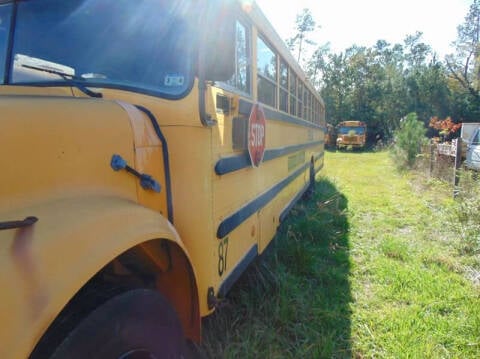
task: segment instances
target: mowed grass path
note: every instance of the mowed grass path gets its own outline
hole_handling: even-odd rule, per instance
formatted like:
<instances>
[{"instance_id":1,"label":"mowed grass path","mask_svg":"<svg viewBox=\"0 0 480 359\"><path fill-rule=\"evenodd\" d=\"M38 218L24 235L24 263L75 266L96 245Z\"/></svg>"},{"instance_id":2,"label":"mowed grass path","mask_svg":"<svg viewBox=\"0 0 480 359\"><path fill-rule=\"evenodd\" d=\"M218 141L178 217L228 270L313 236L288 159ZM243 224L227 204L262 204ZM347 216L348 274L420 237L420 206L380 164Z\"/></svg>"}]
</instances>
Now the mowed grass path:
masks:
<instances>
[{"instance_id":1,"label":"mowed grass path","mask_svg":"<svg viewBox=\"0 0 480 359\"><path fill-rule=\"evenodd\" d=\"M480 289L468 280L464 272L464 260L458 253L454 241L445 229L445 212L441 209L451 201L449 193L442 185L423 182L419 185L396 171L387 152L326 152L323 178L318 178L315 195L297 205L281 228L275 242L264 256L251 267L234 287L217 312L205 321L204 348L207 357L215 358L480 358Z\"/></svg>"},{"instance_id":2,"label":"mowed grass path","mask_svg":"<svg viewBox=\"0 0 480 359\"><path fill-rule=\"evenodd\" d=\"M400 358L480 358L480 290L464 277L462 261L447 233L443 207L448 205L449 195L440 185L420 189L408 178L399 174L395 169L387 152L375 153L353 153L338 152L327 153L325 167L327 176L348 199L348 207L351 273L350 278L352 297L351 336L353 357Z\"/></svg>"}]
</instances>

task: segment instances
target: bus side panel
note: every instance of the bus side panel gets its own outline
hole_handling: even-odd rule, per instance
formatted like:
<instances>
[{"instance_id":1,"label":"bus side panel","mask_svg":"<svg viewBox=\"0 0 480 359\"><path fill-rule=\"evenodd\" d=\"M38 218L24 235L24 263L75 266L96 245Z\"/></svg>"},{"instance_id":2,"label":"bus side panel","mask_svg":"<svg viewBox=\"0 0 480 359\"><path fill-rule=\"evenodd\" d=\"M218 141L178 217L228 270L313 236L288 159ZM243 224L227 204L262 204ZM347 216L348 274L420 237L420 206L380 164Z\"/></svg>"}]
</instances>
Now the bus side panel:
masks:
<instances>
[{"instance_id":1,"label":"bus side panel","mask_svg":"<svg viewBox=\"0 0 480 359\"><path fill-rule=\"evenodd\" d=\"M215 253L217 258L215 276L215 292L217 293L223 283L234 275L234 271L240 266L250 251L256 255L259 235L259 222L257 212L251 215L232 231L219 238L218 229L222 222L234 213L241 211L248 201L255 198L258 193L258 171L250 167L222 175L215 174L214 165L210 169L213 176L213 201L214 239L216 243ZM237 156L249 156L244 150L233 150L232 135L234 117L240 118L238 112L227 115L217 113L216 118L219 124L213 128L212 144L213 158L214 162L226 157ZM249 120L243 117L241 121Z\"/></svg>"},{"instance_id":2,"label":"bus side panel","mask_svg":"<svg viewBox=\"0 0 480 359\"><path fill-rule=\"evenodd\" d=\"M219 271L219 284L224 283L237 268L244 268L245 257L250 258L251 247L256 245L256 253L261 253L273 238L280 223L280 215L306 188L310 179L310 161L314 154L323 152L323 130L275 119L267 119L266 128L266 153L271 152L257 168L253 168L248 163L240 168L216 175L213 184L213 216L219 244L218 256L222 257L220 251L228 243L227 263L225 271ZM244 121L243 129L247 128L248 118L245 114L240 114L237 106L232 113L226 114L216 111L217 126L213 128L212 148L214 162L234 158L244 159L249 156L246 148L238 148L238 142L243 142L236 137L237 146L234 150L235 132L238 128L238 121ZM233 103L238 103L238 95L213 87L211 99L216 99L216 93L229 99ZM230 226L229 220L238 216L243 220ZM223 231L226 220L228 223L227 230Z\"/></svg>"},{"instance_id":3,"label":"bus side panel","mask_svg":"<svg viewBox=\"0 0 480 359\"><path fill-rule=\"evenodd\" d=\"M167 140L169 148L174 218L173 222L188 250L198 278L198 282L201 316L207 315L210 311L207 301L208 288L213 286L216 273L217 257L216 253L218 244L214 234L215 230L212 223L212 186L213 166L211 158L211 129L202 127L164 126L162 130Z\"/></svg>"},{"instance_id":4,"label":"bus side panel","mask_svg":"<svg viewBox=\"0 0 480 359\"><path fill-rule=\"evenodd\" d=\"M299 152L301 155L295 154L287 158L287 162L291 158L298 162L296 166L288 171L288 179L292 181L281 191L271 203L260 211L260 221L261 235L259 239L259 253L262 253L263 251L273 239L279 226L283 220L282 216L286 215L292 207L308 189L310 182L310 172L309 159L319 157L321 162L323 147L318 147L313 150L307 151L305 153ZM296 157L301 159L305 158L305 160L300 162ZM279 161L285 162L285 158L281 158ZM317 168L320 170L322 165L320 163Z\"/></svg>"}]
</instances>

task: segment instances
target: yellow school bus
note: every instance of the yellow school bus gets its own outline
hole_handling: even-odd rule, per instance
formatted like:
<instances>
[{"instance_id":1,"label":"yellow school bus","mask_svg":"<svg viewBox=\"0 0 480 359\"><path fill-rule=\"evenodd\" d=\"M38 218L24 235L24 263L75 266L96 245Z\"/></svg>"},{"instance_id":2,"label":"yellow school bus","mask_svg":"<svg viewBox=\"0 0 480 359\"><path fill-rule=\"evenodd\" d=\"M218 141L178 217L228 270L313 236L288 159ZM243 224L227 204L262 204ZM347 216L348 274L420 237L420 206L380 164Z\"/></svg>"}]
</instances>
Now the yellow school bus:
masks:
<instances>
[{"instance_id":1,"label":"yellow school bus","mask_svg":"<svg viewBox=\"0 0 480 359\"><path fill-rule=\"evenodd\" d=\"M366 143L367 127L365 123L361 121L355 121L346 121L340 122L337 126L337 137L336 141L338 149L351 147L352 148L364 148Z\"/></svg>"},{"instance_id":2,"label":"yellow school bus","mask_svg":"<svg viewBox=\"0 0 480 359\"><path fill-rule=\"evenodd\" d=\"M218 303L252 261L265 250L292 206L311 186L323 165L325 124L324 103L255 3L229 0L138 0L132 1L110 0L1 0L0 5L0 199L0 358L89 358L186 357L188 343L201 341L201 318L212 313Z\"/></svg>"}]
</instances>

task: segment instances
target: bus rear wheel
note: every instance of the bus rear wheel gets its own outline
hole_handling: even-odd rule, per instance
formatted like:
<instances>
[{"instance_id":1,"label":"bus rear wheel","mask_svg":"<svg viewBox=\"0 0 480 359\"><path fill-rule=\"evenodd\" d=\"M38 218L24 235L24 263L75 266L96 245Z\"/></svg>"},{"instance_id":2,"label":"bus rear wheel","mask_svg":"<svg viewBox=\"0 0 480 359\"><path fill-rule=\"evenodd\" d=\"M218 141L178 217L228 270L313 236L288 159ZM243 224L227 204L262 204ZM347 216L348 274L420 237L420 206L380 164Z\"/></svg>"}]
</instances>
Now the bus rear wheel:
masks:
<instances>
[{"instance_id":1,"label":"bus rear wheel","mask_svg":"<svg viewBox=\"0 0 480 359\"><path fill-rule=\"evenodd\" d=\"M125 292L109 300L91 313L70 333L53 354L52 358L57 359L103 358L122 359L139 359L184 358L185 342L180 323L176 314L172 307L162 295L155 291L144 289L138 289Z\"/></svg>"}]
</instances>

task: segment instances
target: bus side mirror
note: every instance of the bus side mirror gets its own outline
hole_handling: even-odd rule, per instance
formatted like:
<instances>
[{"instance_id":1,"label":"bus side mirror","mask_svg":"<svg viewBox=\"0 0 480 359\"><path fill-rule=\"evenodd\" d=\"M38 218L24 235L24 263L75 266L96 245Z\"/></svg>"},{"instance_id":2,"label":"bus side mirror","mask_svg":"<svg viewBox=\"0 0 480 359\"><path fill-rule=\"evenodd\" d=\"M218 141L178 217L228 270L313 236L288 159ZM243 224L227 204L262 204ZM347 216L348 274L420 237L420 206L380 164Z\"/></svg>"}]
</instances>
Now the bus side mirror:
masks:
<instances>
[{"instance_id":1,"label":"bus side mirror","mask_svg":"<svg viewBox=\"0 0 480 359\"><path fill-rule=\"evenodd\" d=\"M205 26L205 30L203 34L203 39L200 50L200 69L203 79L209 81L226 81L230 79L234 73L235 69L235 50L236 40L235 35L236 23L234 13L231 6L221 5L217 3L219 5L214 13L207 17L209 21L202 22Z\"/></svg>"}]
</instances>

